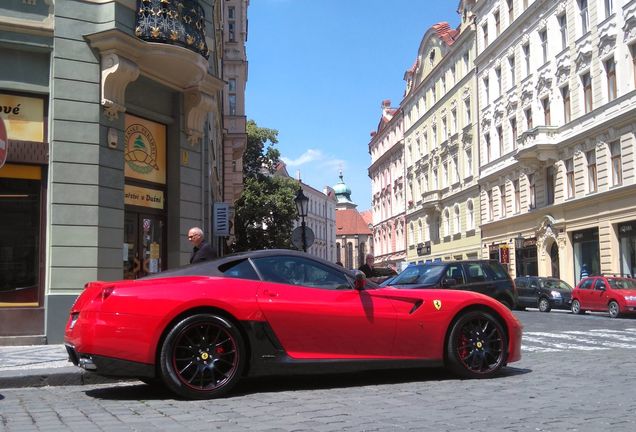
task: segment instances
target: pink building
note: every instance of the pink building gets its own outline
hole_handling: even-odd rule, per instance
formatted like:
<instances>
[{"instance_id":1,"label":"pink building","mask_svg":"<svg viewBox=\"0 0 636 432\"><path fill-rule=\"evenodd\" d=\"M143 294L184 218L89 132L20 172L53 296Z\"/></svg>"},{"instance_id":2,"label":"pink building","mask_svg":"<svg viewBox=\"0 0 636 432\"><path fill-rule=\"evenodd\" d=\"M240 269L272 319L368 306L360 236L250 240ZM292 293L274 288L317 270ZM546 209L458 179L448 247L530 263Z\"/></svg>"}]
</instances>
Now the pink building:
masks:
<instances>
[{"instance_id":1,"label":"pink building","mask_svg":"<svg viewBox=\"0 0 636 432\"><path fill-rule=\"evenodd\" d=\"M404 170L404 149L402 111L398 108L390 108L391 100L384 100L382 104L382 114L376 131L372 131L369 146L369 152L371 156L371 165L368 172L372 183L372 205L373 241L376 264L398 268L406 259L406 225L405 218L406 204Z\"/></svg>"}]
</instances>

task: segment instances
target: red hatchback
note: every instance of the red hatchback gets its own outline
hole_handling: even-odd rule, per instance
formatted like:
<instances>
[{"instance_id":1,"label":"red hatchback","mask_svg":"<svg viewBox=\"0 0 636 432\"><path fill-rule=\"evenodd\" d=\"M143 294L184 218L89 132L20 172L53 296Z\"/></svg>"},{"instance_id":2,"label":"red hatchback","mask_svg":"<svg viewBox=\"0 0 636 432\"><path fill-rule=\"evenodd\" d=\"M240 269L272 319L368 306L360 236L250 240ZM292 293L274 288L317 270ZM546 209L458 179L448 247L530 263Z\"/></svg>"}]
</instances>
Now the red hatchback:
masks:
<instances>
[{"instance_id":1,"label":"red hatchback","mask_svg":"<svg viewBox=\"0 0 636 432\"><path fill-rule=\"evenodd\" d=\"M573 313L578 314L588 311L608 311L610 317L615 318L624 313L636 313L636 279L630 277L605 275L607 276L591 276L583 279L572 292L572 298L571 309Z\"/></svg>"}]
</instances>

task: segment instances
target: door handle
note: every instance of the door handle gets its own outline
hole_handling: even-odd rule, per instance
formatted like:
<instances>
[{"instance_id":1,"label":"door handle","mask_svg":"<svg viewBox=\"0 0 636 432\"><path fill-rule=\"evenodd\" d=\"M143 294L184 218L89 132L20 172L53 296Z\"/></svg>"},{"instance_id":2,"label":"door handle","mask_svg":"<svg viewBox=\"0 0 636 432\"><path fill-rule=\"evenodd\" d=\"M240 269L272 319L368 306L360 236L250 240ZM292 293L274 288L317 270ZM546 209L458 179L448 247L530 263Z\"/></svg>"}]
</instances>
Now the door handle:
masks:
<instances>
[{"instance_id":1,"label":"door handle","mask_svg":"<svg viewBox=\"0 0 636 432\"><path fill-rule=\"evenodd\" d=\"M273 292L268 289L265 289L263 292L263 293L265 296L274 298L279 296L279 294L277 292Z\"/></svg>"}]
</instances>

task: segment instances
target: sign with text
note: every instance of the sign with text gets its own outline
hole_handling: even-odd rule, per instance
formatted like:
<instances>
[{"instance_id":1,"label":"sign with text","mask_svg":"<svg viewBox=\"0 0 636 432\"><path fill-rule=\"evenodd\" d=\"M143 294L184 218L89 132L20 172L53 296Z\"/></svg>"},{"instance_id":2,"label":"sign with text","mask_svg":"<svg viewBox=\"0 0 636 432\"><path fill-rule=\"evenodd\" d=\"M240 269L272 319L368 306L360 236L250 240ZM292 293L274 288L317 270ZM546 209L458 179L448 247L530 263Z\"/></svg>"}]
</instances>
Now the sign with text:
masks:
<instances>
[{"instance_id":1,"label":"sign with text","mask_svg":"<svg viewBox=\"0 0 636 432\"><path fill-rule=\"evenodd\" d=\"M166 126L162 124L154 122L128 114L126 114L125 119L124 144L124 150L125 168L124 172L126 177L161 184L166 184Z\"/></svg>"},{"instance_id":2,"label":"sign with text","mask_svg":"<svg viewBox=\"0 0 636 432\"><path fill-rule=\"evenodd\" d=\"M128 185L124 185L125 204L130 205L160 209L164 209L164 195L163 191L147 188Z\"/></svg>"},{"instance_id":3,"label":"sign with text","mask_svg":"<svg viewBox=\"0 0 636 432\"><path fill-rule=\"evenodd\" d=\"M44 99L24 96L0 93L0 118L4 119L7 135L13 140L29 141L40 142L44 142Z\"/></svg>"},{"instance_id":4,"label":"sign with text","mask_svg":"<svg viewBox=\"0 0 636 432\"><path fill-rule=\"evenodd\" d=\"M224 203L218 202L213 205L214 212L213 225L213 236L229 236L229 203Z\"/></svg>"}]
</instances>

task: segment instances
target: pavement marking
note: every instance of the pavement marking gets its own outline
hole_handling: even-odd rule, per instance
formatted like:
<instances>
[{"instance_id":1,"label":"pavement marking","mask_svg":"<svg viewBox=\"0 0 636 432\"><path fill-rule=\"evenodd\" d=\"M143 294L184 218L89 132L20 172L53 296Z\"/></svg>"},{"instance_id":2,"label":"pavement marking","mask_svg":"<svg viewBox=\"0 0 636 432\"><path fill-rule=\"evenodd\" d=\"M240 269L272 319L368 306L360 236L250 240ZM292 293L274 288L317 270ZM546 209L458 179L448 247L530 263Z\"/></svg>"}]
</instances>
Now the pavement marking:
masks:
<instances>
[{"instance_id":1,"label":"pavement marking","mask_svg":"<svg viewBox=\"0 0 636 432\"><path fill-rule=\"evenodd\" d=\"M522 339L522 350L529 352L543 352L580 351L592 351L616 349L636 349L636 328L629 328L625 330L601 329L595 329L584 331L564 331L559 333L545 332L524 332Z\"/></svg>"}]
</instances>

